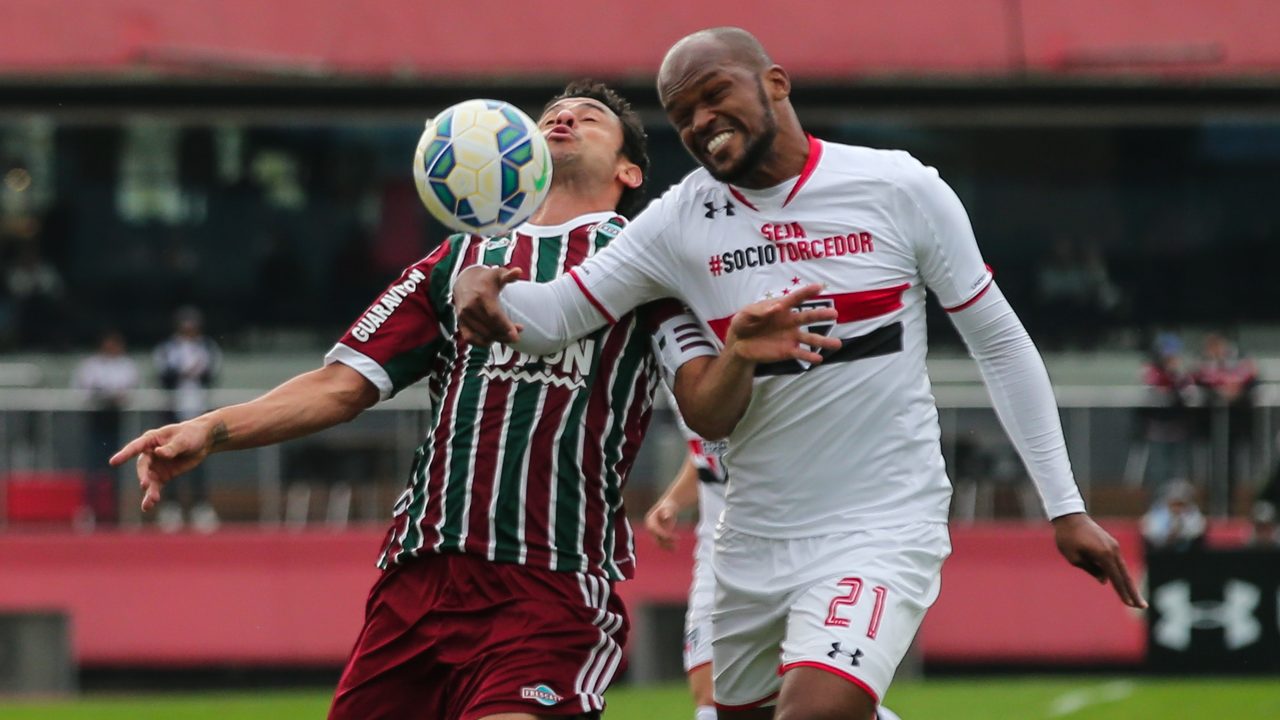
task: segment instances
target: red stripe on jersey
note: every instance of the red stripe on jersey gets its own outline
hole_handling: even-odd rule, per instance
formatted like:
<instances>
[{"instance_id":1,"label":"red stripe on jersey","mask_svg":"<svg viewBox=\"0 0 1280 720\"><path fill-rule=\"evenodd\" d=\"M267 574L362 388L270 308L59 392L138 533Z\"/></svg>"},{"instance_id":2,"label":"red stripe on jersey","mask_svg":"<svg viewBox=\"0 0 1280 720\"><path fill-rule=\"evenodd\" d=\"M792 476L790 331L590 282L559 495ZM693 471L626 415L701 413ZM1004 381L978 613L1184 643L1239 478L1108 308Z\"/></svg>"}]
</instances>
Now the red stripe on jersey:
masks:
<instances>
[{"instance_id":1,"label":"red stripe on jersey","mask_svg":"<svg viewBox=\"0 0 1280 720\"><path fill-rule=\"evenodd\" d=\"M583 434L581 461L585 503L582 547L593 567L603 563L603 521L593 526L592 518L604 518L606 514L603 495L604 479L604 434L609 431L614 374L618 371L617 361L625 348L628 334L623 326L616 326L607 332L596 368L609 371L596 374L582 423Z\"/></svg>"},{"instance_id":2,"label":"red stripe on jersey","mask_svg":"<svg viewBox=\"0 0 1280 720\"><path fill-rule=\"evenodd\" d=\"M474 468L470 476L471 491L470 504L468 508L466 545L468 550L480 556L486 555L490 538L489 528L491 515L491 506L499 479L499 447L506 432L506 407L513 389L509 380L490 379L478 417L480 423L474 442L476 448Z\"/></svg>"},{"instance_id":3,"label":"red stripe on jersey","mask_svg":"<svg viewBox=\"0 0 1280 720\"><path fill-rule=\"evenodd\" d=\"M837 312L836 322L842 324L870 319L891 313L903 307L902 296L910 286L909 282L895 287L848 293L821 295L814 298L812 302L831 299ZM722 342L726 339L728 329L734 316L730 316L709 321L708 324Z\"/></svg>"},{"instance_id":4,"label":"red stripe on jersey","mask_svg":"<svg viewBox=\"0 0 1280 720\"><path fill-rule=\"evenodd\" d=\"M453 430L453 417L458 399L458 392L447 392L442 396L439 419L429 446L438 450L432 453L426 470L427 480L424 490L426 498L421 523L424 547L431 548L440 538L434 527L443 520L443 494L450 470L448 466L450 451L441 452L440 449L451 448L450 440ZM463 341L460 335L454 335L455 358L452 367L448 369L448 380L442 384L442 388L460 386L467 364L467 352L471 346ZM468 245L459 261L465 267L475 264L482 241L478 236L468 236ZM413 513L406 513L407 518Z\"/></svg>"},{"instance_id":5,"label":"red stripe on jersey","mask_svg":"<svg viewBox=\"0 0 1280 720\"><path fill-rule=\"evenodd\" d=\"M806 135L808 142L808 153L805 164L788 195L782 204L783 208L791 202L813 174L822 155L823 149L821 142L812 135ZM753 210L759 209L752 203L733 185L725 184L732 196L745 206Z\"/></svg>"},{"instance_id":6,"label":"red stripe on jersey","mask_svg":"<svg viewBox=\"0 0 1280 720\"><path fill-rule=\"evenodd\" d=\"M783 204L784 207L791 202L812 175L822 155L822 146L821 142L811 135L808 135L808 155L802 171Z\"/></svg>"},{"instance_id":7,"label":"red stripe on jersey","mask_svg":"<svg viewBox=\"0 0 1280 720\"><path fill-rule=\"evenodd\" d=\"M650 387L650 377L644 371L637 373L636 380L631 392L632 401L624 427L625 441L620 450L620 457L616 470L623 482L628 478L633 466L652 416L652 404L649 400L654 389ZM620 504L613 517L615 537L615 543L612 561L623 569L625 575L630 576L634 571L634 567L629 567L632 562L632 531L626 516L625 504Z\"/></svg>"},{"instance_id":8,"label":"red stripe on jersey","mask_svg":"<svg viewBox=\"0 0 1280 720\"><path fill-rule=\"evenodd\" d=\"M956 306L949 308L944 308L944 311L951 313L959 312L971 306L984 296L991 286L994 280L994 273L989 264L985 266L991 276L981 290L968 300Z\"/></svg>"},{"instance_id":9,"label":"red stripe on jersey","mask_svg":"<svg viewBox=\"0 0 1280 720\"><path fill-rule=\"evenodd\" d=\"M564 272L582 263L590 255L593 234L592 229L596 226L581 226L570 231L567 237L568 248L565 254L565 261L560 271Z\"/></svg>"},{"instance_id":10,"label":"red stripe on jersey","mask_svg":"<svg viewBox=\"0 0 1280 720\"><path fill-rule=\"evenodd\" d=\"M729 184L728 188L733 197L745 206L753 210L759 210L752 203L735 188Z\"/></svg>"},{"instance_id":11,"label":"red stripe on jersey","mask_svg":"<svg viewBox=\"0 0 1280 720\"><path fill-rule=\"evenodd\" d=\"M549 567L552 561L548 549L551 545L551 539L548 535L551 513L551 491L557 479L549 474L538 470L552 468L559 448L558 440L560 425L573 399L569 393L553 393L548 391L531 437L528 461L530 483L526 489L525 510L526 514L525 541L527 552L526 563L533 566ZM546 478L541 482L534 482L539 478Z\"/></svg>"},{"instance_id":12,"label":"red stripe on jersey","mask_svg":"<svg viewBox=\"0 0 1280 720\"><path fill-rule=\"evenodd\" d=\"M574 402L575 394L553 386L548 388L544 396L544 403L530 440L528 465L531 469L525 504L526 520L525 533L526 563L534 566L547 567L552 565L552 559L548 549L554 544L548 534L551 524L551 517L555 510L552 506L552 489L559 479L547 472L538 473L536 469L554 468L560 448L558 443L561 421ZM590 252L593 233L574 230L568 236L562 272L568 272L587 257ZM568 456L575 460L579 459L575 448Z\"/></svg>"},{"instance_id":13,"label":"red stripe on jersey","mask_svg":"<svg viewBox=\"0 0 1280 720\"><path fill-rule=\"evenodd\" d=\"M600 302L588 289L585 284L578 275L575 269L569 271L569 275L572 277L579 288L591 303L610 324L616 324L617 321Z\"/></svg>"},{"instance_id":14,"label":"red stripe on jersey","mask_svg":"<svg viewBox=\"0 0 1280 720\"><path fill-rule=\"evenodd\" d=\"M472 490L468 517L466 547L479 556L486 556L490 539L491 506L500 479L499 448L507 431L507 405L514 390L512 381L504 379L489 379L478 418L480 423L474 442L477 449L475 467L471 477ZM535 240L529 236L516 234L511 239L509 260L504 267L519 269L525 278L533 278L532 262Z\"/></svg>"}]
</instances>

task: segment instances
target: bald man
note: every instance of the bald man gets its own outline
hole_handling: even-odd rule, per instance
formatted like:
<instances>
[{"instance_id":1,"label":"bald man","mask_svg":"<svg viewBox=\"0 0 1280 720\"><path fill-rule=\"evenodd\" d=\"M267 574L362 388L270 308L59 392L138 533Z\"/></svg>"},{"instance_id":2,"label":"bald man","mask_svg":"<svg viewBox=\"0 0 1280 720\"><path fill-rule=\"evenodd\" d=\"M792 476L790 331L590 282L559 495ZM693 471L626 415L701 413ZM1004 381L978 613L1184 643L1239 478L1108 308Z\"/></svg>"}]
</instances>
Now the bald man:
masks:
<instances>
[{"instance_id":1,"label":"bald man","mask_svg":"<svg viewBox=\"0 0 1280 720\"><path fill-rule=\"evenodd\" d=\"M951 491L940 449L937 413L926 369L925 287L938 298L981 368L997 412L1039 492L1063 557L1113 587L1125 605L1146 607L1113 538L1087 515L1070 467L1053 393L1042 359L984 263L962 204L937 173L908 154L824 142L805 133L789 100L791 80L747 31L717 27L682 38L666 55L658 75L658 96L686 148L701 166L652 204L606 249L551 284L514 283L514 273L491 268L466 270L453 288L463 333L477 342L504 341L525 352L545 353L655 297L675 296L687 303L721 351L718 357L687 365L674 384L682 415L694 431L710 439L728 438L729 488L715 546L716 595L712 644L715 700L724 720L822 718L870 720L939 588L940 569L951 548L946 525ZM834 317L805 328L825 341L815 347L823 362L818 366L803 357L761 363L740 342L760 314L738 312L752 302L786 301L800 287L823 288L801 307L827 309Z\"/></svg>"}]
</instances>

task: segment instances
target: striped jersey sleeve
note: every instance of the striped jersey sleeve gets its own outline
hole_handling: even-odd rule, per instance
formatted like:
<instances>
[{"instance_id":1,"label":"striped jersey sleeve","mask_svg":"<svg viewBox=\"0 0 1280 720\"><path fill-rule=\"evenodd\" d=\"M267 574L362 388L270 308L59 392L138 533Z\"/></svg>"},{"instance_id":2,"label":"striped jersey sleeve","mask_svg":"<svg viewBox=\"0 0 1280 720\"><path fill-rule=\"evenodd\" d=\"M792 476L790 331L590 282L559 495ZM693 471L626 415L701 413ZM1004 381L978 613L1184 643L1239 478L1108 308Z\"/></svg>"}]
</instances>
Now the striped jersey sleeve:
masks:
<instances>
[{"instance_id":1,"label":"striped jersey sleeve","mask_svg":"<svg viewBox=\"0 0 1280 720\"><path fill-rule=\"evenodd\" d=\"M356 320L326 356L325 363L341 362L358 371L378 388L381 399L385 400L421 379L427 374L455 325L448 296L453 277L461 267L460 259L469 241L468 236L456 235L448 239L427 256L406 268Z\"/></svg>"}]
</instances>

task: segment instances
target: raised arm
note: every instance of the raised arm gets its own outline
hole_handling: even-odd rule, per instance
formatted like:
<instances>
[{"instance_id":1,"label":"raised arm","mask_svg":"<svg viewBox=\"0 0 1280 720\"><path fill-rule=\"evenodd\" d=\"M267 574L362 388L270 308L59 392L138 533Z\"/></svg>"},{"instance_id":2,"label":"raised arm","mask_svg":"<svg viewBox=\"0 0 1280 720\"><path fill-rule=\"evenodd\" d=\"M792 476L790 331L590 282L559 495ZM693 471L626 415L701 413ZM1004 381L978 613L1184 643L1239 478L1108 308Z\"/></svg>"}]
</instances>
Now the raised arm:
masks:
<instances>
[{"instance_id":1,"label":"raised arm","mask_svg":"<svg viewBox=\"0 0 1280 720\"><path fill-rule=\"evenodd\" d=\"M519 282L520 270L497 267L475 266L460 272L453 288L453 301L457 310L459 335L472 344L485 345L499 342L531 355L550 354L614 320L594 305L572 276L566 275L547 283Z\"/></svg>"},{"instance_id":2,"label":"raised arm","mask_svg":"<svg viewBox=\"0 0 1280 720\"><path fill-rule=\"evenodd\" d=\"M674 393L686 424L697 434L710 440L724 439L732 432L745 413L750 402L756 366L760 363L795 360L816 364L822 363L821 349L839 349L841 340L809 332L806 328L813 323L836 319L836 310L828 307L799 310L800 304L820 294L822 285L807 285L782 299L761 301L747 306L733 316L722 351L715 358L701 358L683 365L675 376Z\"/></svg>"},{"instance_id":3,"label":"raised arm","mask_svg":"<svg viewBox=\"0 0 1280 720\"><path fill-rule=\"evenodd\" d=\"M215 452L258 447L304 436L349 420L378 401L380 392L369 380L345 364L333 363L320 369L298 375L252 401L214 410L191 420L150 430L127 444L109 460L116 467L137 456L138 478L143 491L142 509L146 512L159 502L162 488L175 477L194 468Z\"/></svg>"}]
</instances>

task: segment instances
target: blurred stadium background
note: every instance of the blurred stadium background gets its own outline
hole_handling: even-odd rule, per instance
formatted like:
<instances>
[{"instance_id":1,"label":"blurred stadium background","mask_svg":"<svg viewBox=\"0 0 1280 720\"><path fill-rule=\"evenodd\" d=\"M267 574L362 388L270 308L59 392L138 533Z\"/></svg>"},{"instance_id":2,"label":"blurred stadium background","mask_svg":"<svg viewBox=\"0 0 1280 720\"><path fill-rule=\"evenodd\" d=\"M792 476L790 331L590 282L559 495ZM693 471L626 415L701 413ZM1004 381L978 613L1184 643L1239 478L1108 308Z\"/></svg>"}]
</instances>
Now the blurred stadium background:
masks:
<instances>
[{"instance_id":1,"label":"blurred stadium background","mask_svg":"<svg viewBox=\"0 0 1280 720\"><path fill-rule=\"evenodd\" d=\"M54 717L55 708L26 697L179 688L317 687L302 705L222 706L220 718L317 716L358 629L377 545L425 422L426 393L410 391L347 426L280 447L216 457L206 471L213 514L140 518L131 469L116 480L102 468L106 447L160 422L176 400L152 362L180 310L197 310L223 357L211 391L215 405L246 399L319 362L326 349L396 273L445 237L417 201L409 161L424 119L458 100L489 95L534 111L568 79L588 75L612 82L642 110L651 138L656 193L693 167L658 107L652 76L666 47L694 28L736 23L755 33L793 77L795 103L807 129L825 139L908 150L941 171L965 201L986 256L1049 362L1078 479L1092 510L1122 542L1156 604L1150 616L1132 613L1058 558L1030 486L991 411L974 366L941 313L931 324L931 364L952 480L955 552L903 683L901 707L922 717L957 717L963 691L1010 700L976 717L1191 717L1189 701L1165 694L1147 675L1252 674L1252 684L1213 680L1190 686L1237 718L1280 717L1280 553L1275 526L1280 388L1280 5L1270 0L851 0L546 4L312 0L3 0L0 8L0 394L0 717ZM682 718L678 632L692 544L665 554L641 537L641 576L624 590L636 622L622 703L642 708L651 683ZM636 523L679 465L683 446L666 409L658 413L626 498ZM125 385L117 418L81 367L107 331L118 331L139 378ZM1200 508L1206 530L1160 538L1161 520L1143 514ZM1029 672L1088 672L1084 679L1025 685ZM139 699L115 702L121 717L146 717ZM99 703L77 717L115 717ZM981 679L931 683L956 672ZM950 694L935 711L920 698Z\"/></svg>"}]
</instances>

